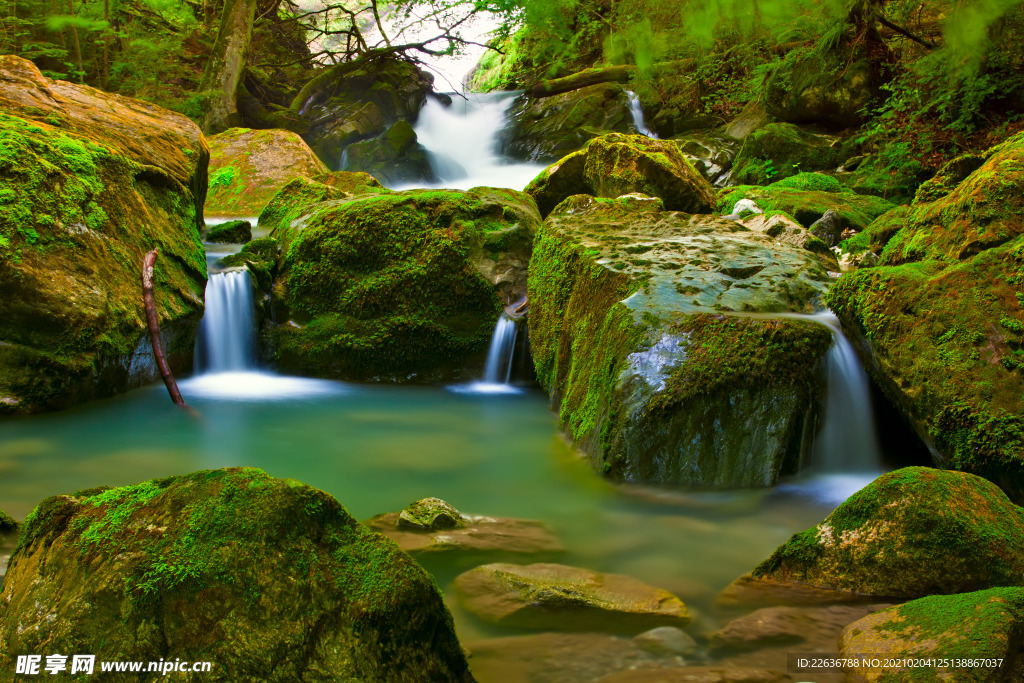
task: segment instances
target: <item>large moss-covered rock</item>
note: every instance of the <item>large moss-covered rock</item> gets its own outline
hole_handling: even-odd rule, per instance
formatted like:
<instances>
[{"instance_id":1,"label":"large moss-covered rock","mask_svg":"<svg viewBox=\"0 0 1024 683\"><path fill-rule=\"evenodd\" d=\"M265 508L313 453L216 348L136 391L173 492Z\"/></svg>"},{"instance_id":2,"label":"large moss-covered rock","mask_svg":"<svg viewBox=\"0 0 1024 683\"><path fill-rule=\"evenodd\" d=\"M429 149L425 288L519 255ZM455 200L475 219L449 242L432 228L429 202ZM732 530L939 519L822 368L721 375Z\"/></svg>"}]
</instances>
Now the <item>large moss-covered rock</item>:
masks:
<instances>
[{"instance_id":1,"label":"large moss-covered rock","mask_svg":"<svg viewBox=\"0 0 1024 683\"><path fill-rule=\"evenodd\" d=\"M435 180L428 152L418 141L411 124L403 120L392 125L387 132L376 138L349 145L344 152L341 170L367 173L391 186L396 185L431 181Z\"/></svg>"},{"instance_id":2,"label":"large moss-covered rock","mask_svg":"<svg viewBox=\"0 0 1024 683\"><path fill-rule=\"evenodd\" d=\"M289 181L296 178L310 178L326 173L328 169L296 133L282 129L253 130L245 128L233 128L208 139L210 144L209 187L205 208L207 215L244 216L258 215L274 195Z\"/></svg>"},{"instance_id":3,"label":"large moss-covered rock","mask_svg":"<svg viewBox=\"0 0 1024 683\"><path fill-rule=\"evenodd\" d=\"M387 539L364 528L331 496L293 480L277 480L256 469L238 468L200 472L118 488L100 488L46 499L30 514L6 575L0 600L0 660L10 670L16 652L88 652L103 660L152 660L176 658L214 662L214 670L202 677L219 681L372 680L389 681L472 680L449 615L432 578Z\"/></svg>"},{"instance_id":4,"label":"large moss-covered rock","mask_svg":"<svg viewBox=\"0 0 1024 683\"><path fill-rule=\"evenodd\" d=\"M414 123L427 95L432 89L433 76L420 70L411 62L386 54L379 54L336 65L326 70L304 87L291 104L289 115L302 121L297 130L321 159L333 170L340 168L343 153L347 145L381 135L395 122L402 120Z\"/></svg>"},{"instance_id":5,"label":"large moss-covered rock","mask_svg":"<svg viewBox=\"0 0 1024 683\"><path fill-rule=\"evenodd\" d=\"M186 118L150 104L63 81L48 81L30 62L13 56L0 57L0 292L0 413L50 410L122 391L157 378L141 298L142 259L155 246L162 250L155 267L157 309L165 347L173 371L189 369L196 330L203 310L206 264L200 238L208 149L199 129Z\"/></svg>"},{"instance_id":6,"label":"large moss-covered rock","mask_svg":"<svg viewBox=\"0 0 1024 683\"><path fill-rule=\"evenodd\" d=\"M883 55L869 53L869 48L841 44L828 51L812 48L797 48L789 51L781 63L766 79L763 99L767 112L780 121L821 125L834 129L843 129L861 125L869 105L879 96L879 88L886 76Z\"/></svg>"},{"instance_id":7,"label":"large moss-covered rock","mask_svg":"<svg viewBox=\"0 0 1024 683\"><path fill-rule=\"evenodd\" d=\"M674 142L652 139L639 135L608 134L590 141L585 148L563 158L543 171L524 191L534 197L542 214L546 215L567 197L579 194L588 194L596 197L613 198L636 192L660 198L666 209L694 213L708 213L715 204L714 191L707 179L695 169L693 165Z\"/></svg>"},{"instance_id":8,"label":"large moss-covered rock","mask_svg":"<svg viewBox=\"0 0 1024 683\"><path fill-rule=\"evenodd\" d=\"M17 522L6 513L0 510L0 533L11 533L17 530L18 526Z\"/></svg>"},{"instance_id":9,"label":"large moss-covered rock","mask_svg":"<svg viewBox=\"0 0 1024 683\"><path fill-rule=\"evenodd\" d=\"M764 212L784 212L808 230L829 211L833 211L840 228L860 232L866 228L877 218L893 208L893 204L880 197L856 194L845 189L832 177L818 173L802 173L764 187L746 185L727 188L718 193L718 209L721 213L730 214L735 210L737 203L745 199L752 201Z\"/></svg>"},{"instance_id":10,"label":"large moss-covered rock","mask_svg":"<svg viewBox=\"0 0 1024 683\"><path fill-rule=\"evenodd\" d=\"M238 253L224 257L217 262L217 266L222 268L245 267L250 272L255 288L265 294L269 294L276 271L278 257L281 249L280 244L275 238L265 237L246 243Z\"/></svg>"},{"instance_id":11,"label":"large moss-covered rock","mask_svg":"<svg viewBox=\"0 0 1024 683\"><path fill-rule=\"evenodd\" d=\"M956 681L987 682L1019 680L1024 672L1020 645L1024 638L1024 588L995 588L982 591L948 596L929 596L871 614L848 625L840 635L839 646L843 658L895 660L896 665L877 667L851 667L846 671L858 680L882 683L897 683L901 681ZM901 665L908 660L935 660L940 663L951 660L974 660L969 664L952 663L926 667Z\"/></svg>"},{"instance_id":12,"label":"large moss-covered rock","mask_svg":"<svg viewBox=\"0 0 1024 683\"><path fill-rule=\"evenodd\" d=\"M830 136L809 132L789 123L772 123L755 130L746 136L733 162L731 183L741 185L766 185L807 171L833 170L841 164L845 157L842 147L836 139Z\"/></svg>"},{"instance_id":13,"label":"large moss-covered rock","mask_svg":"<svg viewBox=\"0 0 1024 683\"><path fill-rule=\"evenodd\" d=\"M284 245L273 295L278 324L272 338L277 366L290 372L353 379L387 378L394 379L449 377L465 371L466 358L484 350L502 306L526 293L526 271L539 218L531 197L515 191L479 188L468 191L425 190L355 194L311 205L293 202L295 194L330 190L312 184L283 190L261 217L278 216L271 234Z\"/></svg>"},{"instance_id":14,"label":"large moss-covered rock","mask_svg":"<svg viewBox=\"0 0 1024 683\"><path fill-rule=\"evenodd\" d=\"M204 238L207 242L235 244L243 244L249 242L252 238L252 226L249 220L238 219L224 222L214 226L208 230Z\"/></svg>"},{"instance_id":15,"label":"large moss-covered rock","mask_svg":"<svg viewBox=\"0 0 1024 683\"><path fill-rule=\"evenodd\" d=\"M501 134L499 148L502 153L514 158L535 161L550 162L579 149L589 140L609 132L627 133L633 130L633 121L628 96L621 85L614 83L602 83L543 98L521 96L508 112L510 124Z\"/></svg>"},{"instance_id":16,"label":"large moss-covered rock","mask_svg":"<svg viewBox=\"0 0 1024 683\"><path fill-rule=\"evenodd\" d=\"M629 633L636 633L659 626L684 626L692 620L685 604L674 595L629 576L600 573L581 568L557 564L542 564L520 565L497 563L478 567L458 576L454 584L461 606L486 621L508 626L554 630L604 630Z\"/></svg>"},{"instance_id":17,"label":"large moss-covered rock","mask_svg":"<svg viewBox=\"0 0 1024 683\"><path fill-rule=\"evenodd\" d=\"M820 524L795 535L753 571L755 577L803 583L843 591L894 598L906 598L971 591L995 586L1024 585L1024 510L1013 504L1000 489L987 480L967 473L910 466L884 475L845 501Z\"/></svg>"},{"instance_id":18,"label":"large moss-covered rock","mask_svg":"<svg viewBox=\"0 0 1024 683\"><path fill-rule=\"evenodd\" d=\"M560 426L590 454L595 467L617 479L713 486L770 486L781 472L794 470L813 427L819 387L818 364L832 343L827 328L807 321L730 316L728 312L757 313L809 312L826 288L830 277L814 255L724 219L661 211L659 201L634 195L610 201L579 195L564 202L547 219L536 242L530 275L530 336L537 375L559 413Z\"/></svg>"},{"instance_id":19,"label":"large moss-covered rock","mask_svg":"<svg viewBox=\"0 0 1024 683\"><path fill-rule=\"evenodd\" d=\"M1021 294L1024 272L1024 135L1018 135L990 151L984 164L942 197L885 213L863 233L863 242L879 254L879 265L843 277L829 294L830 304L843 321L867 368L932 449L938 465L976 473L1000 484L1016 502L1024 501L1024 312Z\"/></svg>"}]
</instances>

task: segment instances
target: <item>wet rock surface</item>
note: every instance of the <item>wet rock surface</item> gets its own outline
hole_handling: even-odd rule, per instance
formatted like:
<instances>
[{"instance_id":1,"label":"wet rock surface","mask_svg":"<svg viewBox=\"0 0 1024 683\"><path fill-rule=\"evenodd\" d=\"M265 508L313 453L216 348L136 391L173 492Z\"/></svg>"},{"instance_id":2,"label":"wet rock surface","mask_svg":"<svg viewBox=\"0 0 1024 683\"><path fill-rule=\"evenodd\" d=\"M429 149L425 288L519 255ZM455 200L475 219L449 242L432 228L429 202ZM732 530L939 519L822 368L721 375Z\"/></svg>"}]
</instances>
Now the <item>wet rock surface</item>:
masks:
<instances>
[{"instance_id":1,"label":"wet rock surface","mask_svg":"<svg viewBox=\"0 0 1024 683\"><path fill-rule=\"evenodd\" d=\"M488 564L461 574L455 579L455 587L460 604L468 611L483 620L505 626L575 631L606 631L628 633L665 625L685 626L691 619L685 605L676 596L628 576L599 573L580 568L554 564L513 565L509 564Z\"/></svg>"}]
</instances>

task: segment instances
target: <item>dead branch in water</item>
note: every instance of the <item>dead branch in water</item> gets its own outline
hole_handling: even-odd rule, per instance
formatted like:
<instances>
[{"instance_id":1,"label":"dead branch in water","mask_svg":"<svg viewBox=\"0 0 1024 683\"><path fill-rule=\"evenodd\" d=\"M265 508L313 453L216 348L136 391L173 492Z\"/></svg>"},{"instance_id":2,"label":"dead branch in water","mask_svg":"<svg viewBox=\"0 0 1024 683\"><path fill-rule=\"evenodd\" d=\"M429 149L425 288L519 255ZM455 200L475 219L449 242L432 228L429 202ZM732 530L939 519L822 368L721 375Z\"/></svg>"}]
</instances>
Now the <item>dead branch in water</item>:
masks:
<instances>
[{"instance_id":1,"label":"dead branch in water","mask_svg":"<svg viewBox=\"0 0 1024 683\"><path fill-rule=\"evenodd\" d=\"M143 299L154 356L158 367L171 399L178 406L188 408L180 392L163 352L156 307L153 280L153 268L160 249L156 248L145 255L142 275L143 287Z\"/></svg>"}]
</instances>

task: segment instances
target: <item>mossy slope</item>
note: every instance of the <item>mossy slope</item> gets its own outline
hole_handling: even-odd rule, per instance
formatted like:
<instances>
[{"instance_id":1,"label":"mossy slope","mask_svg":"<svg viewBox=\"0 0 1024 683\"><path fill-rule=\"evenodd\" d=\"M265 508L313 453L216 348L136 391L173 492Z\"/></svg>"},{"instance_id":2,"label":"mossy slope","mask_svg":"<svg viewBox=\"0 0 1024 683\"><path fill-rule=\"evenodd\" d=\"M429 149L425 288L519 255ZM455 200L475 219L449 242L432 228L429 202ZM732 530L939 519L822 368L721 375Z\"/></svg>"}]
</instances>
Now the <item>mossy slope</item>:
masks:
<instances>
[{"instance_id":1,"label":"mossy slope","mask_svg":"<svg viewBox=\"0 0 1024 683\"><path fill-rule=\"evenodd\" d=\"M890 598L914 598L932 594L959 593L996 586L1024 585L1024 510L1013 504L1000 489L987 480L967 473L910 466L884 475L846 500L820 524L795 535L753 571L754 576Z\"/></svg>"},{"instance_id":2,"label":"mossy slope","mask_svg":"<svg viewBox=\"0 0 1024 683\"><path fill-rule=\"evenodd\" d=\"M827 286L828 276L813 255L721 219L662 211L659 200L634 196L611 200L575 195L549 215L535 243L530 282L530 336L537 375L559 413L561 427L589 453L595 467L616 479L715 486L770 485L782 471L795 469L814 422L814 403L819 387L818 364L830 345L831 336L823 326L791 319L768 320L724 315L729 312L756 313L808 311Z\"/></svg>"},{"instance_id":3,"label":"mossy slope","mask_svg":"<svg viewBox=\"0 0 1024 683\"><path fill-rule=\"evenodd\" d=\"M278 190L291 180L298 177L311 178L326 173L328 169L297 134L286 130L253 130L245 128L233 128L209 138L211 153L209 172L209 190L204 211L210 215L247 216L258 215Z\"/></svg>"},{"instance_id":4,"label":"mossy slope","mask_svg":"<svg viewBox=\"0 0 1024 683\"><path fill-rule=\"evenodd\" d=\"M1021 292L1024 276L1024 137L1019 135L990 151L984 163L946 194L883 214L863 235L863 247L879 252L879 267L862 270L841 279L829 294L830 305L854 333L854 341L868 358L867 367L932 448L937 464L982 475L1001 485L1017 503L1024 500L1024 382L1021 377L1024 339L1024 303Z\"/></svg>"},{"instance_id":5,"label":"mossy slope","mask_svg":"<svg viewBox=\"0 0 1024 683\"><path fill-rule=\"evenodd\" d=\"M284 245L273 295L277 320L272 339L277 366L291 372L352 379L427 379L465 372L465 359L484 350L502 306L525 292L526 267L539 219L533 200L517 191L478 188L466 192L421 190L350 195L312 205L296 202L294 195L325 189L314 184L285 188L260 218L281 214L271 233ZM287 220L294 213L302 216Z\"/></svg>"},{"instance_id":6,"label":"mossy slope","mask_svg":"<svg viewBox=\"0 0 1024 683\"><path fill-rule=\"evenodd\" d=\"M182 116L142 103L82 86L46 80L28 61L6 56L0 59L0 216L0 364L0 413L54 409L124 390L157 377L149 345L141 294L142 258L154 246L161 250L155 269L157 308L172 369L190 368L195 332L202 314L206 264L199 236L208 150L198 128Z\"/></svg>"},{"instance_id":7,"label":"mossy slope","mask_svg":"<svg viewBox=\"0 0 1024 683\"><path fill-rule=\"evenodd\" d=\"M364 528L331 496L293 480L274 479L254 468L205 471L118 488L101 488L46 499L30 514L4 580L0 603L0 661L12 668L15 652L89 652L104 660L194 660L214 662L213 671L183 680L250 681L389 681L472 680L449 615L431 577L387 539Z\"/></svg>"}]
</instances>

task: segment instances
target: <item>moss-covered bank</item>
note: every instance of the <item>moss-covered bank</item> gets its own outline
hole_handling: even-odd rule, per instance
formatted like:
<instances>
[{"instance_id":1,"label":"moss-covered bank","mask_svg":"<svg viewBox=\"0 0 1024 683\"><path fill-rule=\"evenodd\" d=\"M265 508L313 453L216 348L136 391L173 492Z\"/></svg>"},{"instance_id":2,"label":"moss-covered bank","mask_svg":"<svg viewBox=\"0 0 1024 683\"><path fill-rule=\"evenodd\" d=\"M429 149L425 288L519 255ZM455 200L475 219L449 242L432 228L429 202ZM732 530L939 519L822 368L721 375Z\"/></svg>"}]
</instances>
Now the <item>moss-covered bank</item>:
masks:
<instances>
[{"instance_id":1,"label":"moss-covered bank","mask_svg":"<svg viewBox=\"0 0 1024 683\"><path fill-rule=\"evenodd\" d=\"M15 654L37 652L91 653L101 660L193 660L214 662L213 671L183 680L320 681L357 680L394 681L473 680L434 580L387 539L364 528L331 496L296 481L275 479L254 468L204 471L117 488L99 488L46 499L28 516L5 578L0 599L0 660L13 671Z\"/></svg>"},{"instance_id":2,"label":"moss-covered bank","mask_svg":"<svg viewBox=\"0 0 1024 683\"><path fill-rule=\"evenodd\" d=\"M197 127L184 117L147 104L78 85L45 79L29 62L10 56L0 58L0 296L0 413L50 410L125 390L156 378L141 298L142 258L156 246L162 250L155 266L156 299L166 352L175 371L190 368L195 332L203 310L206 264L199 234L206 183L207 146Z\"/></svg>"}]
</instances>

